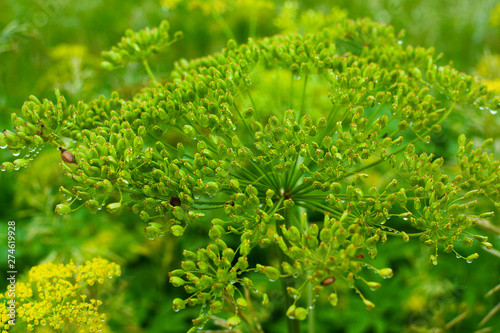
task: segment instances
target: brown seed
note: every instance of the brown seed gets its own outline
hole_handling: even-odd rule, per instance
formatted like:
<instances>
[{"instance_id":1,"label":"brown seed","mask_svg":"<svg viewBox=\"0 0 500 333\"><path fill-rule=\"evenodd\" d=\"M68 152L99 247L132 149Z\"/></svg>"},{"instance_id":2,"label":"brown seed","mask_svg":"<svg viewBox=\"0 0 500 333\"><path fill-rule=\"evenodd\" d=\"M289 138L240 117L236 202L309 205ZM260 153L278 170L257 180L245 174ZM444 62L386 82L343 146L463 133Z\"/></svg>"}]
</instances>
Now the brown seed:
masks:
<instances>
[{"instance_id":1,"label":"brown seed","mask_svg":"<svg viewBox=\"0 0 500 333\"><path fill-rule=\"evenodd\" d=\"M177 197L171 197L170 200L170 205L175 206L181 206L181 200Z\"/></svg>"},{"instance_id":2,"label":"brown seed","mask_svg":"<svg viewBox=\"0 0 500 333\"><path fill-rule=\"evenodd\" d=\"M322 280L320 284L324 286L327 286L335 282L335 278L333 277L328 277L323 280Z\"/></svg>"},{"instance_id":3,"label":"brown seed","mask_svg":"<svg viewBox=\"0 0 500 333\"><path fill-rule=\"evenodd\" d=\"M62 160L68 163L75 163L75 159L74 155L70 152L66 150L64 150L61 152L61 156Z\"/></svg>"}]
</instances>

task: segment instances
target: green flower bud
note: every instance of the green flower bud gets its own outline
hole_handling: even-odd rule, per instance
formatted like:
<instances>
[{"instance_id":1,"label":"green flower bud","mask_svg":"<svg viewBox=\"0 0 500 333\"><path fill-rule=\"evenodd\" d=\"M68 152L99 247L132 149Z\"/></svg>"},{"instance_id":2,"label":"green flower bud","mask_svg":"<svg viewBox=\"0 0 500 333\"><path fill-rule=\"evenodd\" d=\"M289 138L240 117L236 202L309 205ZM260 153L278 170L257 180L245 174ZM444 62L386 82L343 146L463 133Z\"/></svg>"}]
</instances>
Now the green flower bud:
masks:
<instances>
[{"instance_id":1,"label":"green flower bud","mask_svg":"<svg viewBox=\"0 0 500 333\"><path fill-rule=\"evenodd\" d=\"M377 282L369 282L365 283L367 284L369 288L373 291L378 290L380 288L381 284Z\"/></svg>"},{"instance_id":2,"label":"green flower bud","mask_svg":"<svg viewBox=\"0 0 500 333\"><path fill-rule=\"evenodd\" d=\"M247 308L248 307L248 303L246 299L242 298L239 298L236 300L236 304L238 308L243 309Z\"/></svg>"},{"instance_id":3,"label":"green flower bud","mask_svg":"<svg viewBox=\"0 0 500 333\"><path fill-rule=\"evenodd\" d=\"M13 164L16 170L17 169L22 167L26 167L28 164L28 160L24 159L18 159L14 160Z\"/></svg>"},{"instance_id":4,"label":"green flower bud","mask_svg":"<svg viewBox=\"0 0 500 333\"><path fill-rule=\"evenodd\" d=\"M174 236L179 237L183 235L185 230L186 229L179 225L175 225L170 228L170 231Z\"/></svg>"},{"instance_id":5,"label":"green flower bud","mask_svg":"<svg viewBox=\"0 0 500 333\"><path fill-rule=\"evenodd\" d=\"M214 240L223 236L224 236L225 232L224 228L222 226L218 225L215 225L211 227L209 231L209 237L213 240Z\"/></svg>"},{"instance_id":6,"label":"green flower bud","mask_svg":"<svg viewBox=\"0 0 500 333\"><path fill-rule=\"evenodd\" d=\"M227 319L227 323L229 327L229 329L233 329L238 326L241 322L241 319L237 316L233 316Z\"/></svg>"},{"instance_id":7,"label":"green flower bud","mask_svg":"<svg viewBox=\"0 0 500 333\"><path fill-rule=\"evenodd\" d=\"M275 281L279 279L281 274L279 270L271 266L265 266L258 264L256 266L256 271L264 274L271 282Z\"/></svg>"},{"instance_id":8,"label":"green flower bud","mask_svg":"<svg viewBox=\"0 0 500 333\"><path fill-rule=\"evenodd\" d=\"M158 226L151 224L143 230L145 231L145 232L148 239L153 240L155 240L157 237L163 235L159 227L158 229Z\"/></svg>"},{"instance_id":9,"label":"green flower bud","mask_svg":"<svg viewBox=\"0 0 500 333\"><path fill-rule=\"evenodd\" d=\"M141 211L139 216L140 216L141 219L145 222L149 221L150 217L149 214L145 211Z\"/></svg>"},{"instance_id":10,"label":"green flower bud","mask_svg":"<svg viewBox=\"0 0 500 333\"><path fill-rule=\"evenodd\" d=\"M5 162L1 164L0 169L4 171L8 171L9 172L14 171L14 165L10 162Z\"/></svg>"},{"instance_id":11,"label":"green flower bud","mask_svg":"<svg viewBox=\"0 0 500 333\"><path fill-rule=\"evenodd\" d=\"M386 186L385 191L387 192L391 192L396 188L398 181L395 179L394 179Z\"/></svg>"},{"instance_id":12,"label":"green flower bud","mask_svg":"<svg viewBox=\"0 0 500 333\"><path fill-rule=\"evenodd\" d=\"M169 281L174 287L178 287L183 286L186 282L186 281L179 277L173 276L171 276L169 280Z\"/></svg>"},{"instance_id":13,"label":"green flower bud","mask_svg":"<svg viewBox=\"0 0 500 333\"><path fill-rule=\"evenodd\" d=\"M185 308L186 302L183 300L179 298L175 298L173 301L173 308L175 312L177 312Z\"/></svg>"},{"instance_id":14,"label":"green flower bud","mask_svg":"<svg viewBox=\"0 0 500 333\"><path fill-rule=\"evenodd\" d=\"M368 300L363 298L363 302L368 310L372 310L375 306L376 305L372 302Z\"/></svg>"},{"instance_id":15,"label":"green flower bud","mask_svg":"<svg viewBox=\"0 0 500 333\"><path fill-rule=\"evenodd\" d=\"M134 150L137 152L141 152L144 146L144 142L141 136L136 136L134 139L133 144Z\"/></svg>"},{"instance_id":16,"label":"green flower bud","mask_svg":"<svg viewBox=\"0 0 500 333\"><path fill-rule=\"evenodd\" d=\"M101 206L97 200L89 200L85 202L88 209L92 214L96 214Z\"/></svg>"},{"instance_id":17,"label":"green flower bud","mask_svg":"<svg viewBox=\"0 0 500 333\"><path fill-rule=\"evenodd\" d=\"M293 313L293 317L298 320L305 320L307 317L307 311L305 308L301 307L297 307Z\"/></svg>"},{"instance_id":18,"label":"green flower bud","mask_svg":"<svg viewBox=\"0 0 500 333\"><path fill-rule=\"evenodd\" d=\"M330 188L333 193L335 194L339 194L342 190L342 185L340 183L334 182L330 184Z\"/></svg>"},{"instance_id":19,"label":"green flower bud","mask_svg":"<svg viewBox=\"0 0 500 333\"><path fill-rule=\"evenodd\" d=\"M465 146L466 138L465 134L461 134L458 139L458 142L459 146Z\"/></svg>"},{"instance_id":20,"label":"green flower bud","mask_svg":"<svg viewBox=\"0 0 500 333\"><path fill-rule=\"evenodd\" d=\"M211 197L216 195L218 193L219 189L219 185L215 182L209 182L205 184L205 188L207 195L211 196Z\"/></svg>"},{"instance_id":21,"label":"green flower bud","mask_svg":"<svg viewBox=\"0 0 500 333\"><path fill-rule=\"evenodd\" d=\"M328 300L330 304L334 307L336 307L338 303L338 297L336 293L332 293L328 296Z\"/></svg>"},{"instance_id":22,"label":"green flower bud","mask_svg":"<svg viewBox=\"0 0 500 333\"><path fill-rule=\"evenodd\" d=\"M121 202L116 202L114 203L108 204L106 207L108 212L110 213L114 213L118 211L121 207Z\"/></svg>"},{"instance_id":23,"label":"green flower bud","mask_svg":"<svg viewBox=\"0 0 500 333\"><path fill-rule=\"evenodd\" d=\"M479 256L479 254L477 253L473 253L475 254L472 254L467 257L466 256L466 261L469 263L471 263L473 260L478 258Z\"/></svg>"},{"instance_id":24,"label":"green flower bud","mask_svg":"<svg viewBox=\"0 0 500 333\"><path fill-rule=\"evenodd\" d=\"M72 210L71 209L69 205L63 204L58 204L55 209L56 214L61 215L66 215L70 214Z\"/></svg>"},{"instance_id":25,"label":"green flower bud","mask_svg":"<svg viewBox=\"0 0 500 333\"><path fill-rule=\"evenodd\" d=\"M380 276L385 279L390 278L392 278L394 274L391 268L385 268L378 270L379 277Z\"/></svg>"},{"instance_id":26,"label":"green flower bud","mask_svg":"<svg viewBox=\"0 0 500 333\"><path fill-rule=\"evenodd\" d=\"M483 149L487 149L492 147L494 141L493 138L490 138L486 140L482 143L481 148Z\"/></svg>"}]
</instances>

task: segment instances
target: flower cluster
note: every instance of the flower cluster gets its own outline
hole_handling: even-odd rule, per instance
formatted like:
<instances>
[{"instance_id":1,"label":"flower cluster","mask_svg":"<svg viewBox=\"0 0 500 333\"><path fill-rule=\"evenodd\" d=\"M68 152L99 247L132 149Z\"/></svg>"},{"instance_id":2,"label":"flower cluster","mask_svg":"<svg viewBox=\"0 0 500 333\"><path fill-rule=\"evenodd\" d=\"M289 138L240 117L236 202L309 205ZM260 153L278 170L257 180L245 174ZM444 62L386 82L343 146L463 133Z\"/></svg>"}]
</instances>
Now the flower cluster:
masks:
<instances>
[{"instance_id":1,"label":"flower cluster","mask_svg":"<svg viewBox=\"0 0 500 333\"><path fill-rule=\"evenodd\" d=\"M460 136L458 158L459 172L452 177L442 170L444 159L415 151L426 144L458 106L478 110L499 109L500 100L479 81L448 66L438 66L434 50L404 45L391 27L366 20L346 21L314 34L277 36L240 45L233 40L219 53L204 58L177 62L169 82L145 88L130 99L123 99L117 93L75 106L66 106L58 95L58 104L33 99L22 108L28 120L12 117L19 133L6 132L0 136L0 143L14 149L29 147L19 130L39 130L42 117L52 122L41 141L62 147L62 168L75 183L73 188L60 188L71 203L56 206L57 213L69 214L78 200L94 214L105 206L111 214L126 207L147 223L145 231L151 240L166 233L181 237L197 222L213 221L199 225L214 242L196 253L186 250L182 269L173 271L170 280L175 286L184 286L191 296L187 300L175 299L174 308L181 309L187 304L211 308L194 321L195 327L202 327L210 314L227 305L232 309L231 326L239 325L238 317L251 326L239 309L234 283L245 289L252 282L246 277L252 269L272 280L282 278L288 288L288 317L304 319L310 311L299 305L304 287L317 294L328 290L331 305L337 304L337 286L343 283L355 288L368 308L375 306L361 294L356 284L362 281L375 290L380 283L363 280L363 267L372 268L382 277L392 277L391 268L375 269L367 261L377 256L377 246L391 236L407 241L413 237L436 249L430 258L436 264L439 245L447 252L454 252L453 243L462 242L468 245L474 238L490 248L486 238L468 231L478 219L492 216L491 212L477 213L475 198L483 197L486 205L499 201L499 163L487 150L492 141L487 139L479 150ZM281 255L280 268L257 259L256 267L248 267L248 259L256 247L274 247ZM391 177L374 186L372 172L383 166ZM14 168L7 162L1 166L5 171ZM468 262L478 255L465 256Z\"/></svg>"},{"instance_id":2,"label":"flower cluster","mask_svg":"<svg viewBox=\"0 0 500 333\"><path fill-rule=\"evenodd\" d=\"M176 32L172 40L168 32L170 27L168 21L162 21L158 28L151 29L147 28L138 32L127 30L121 41L109 51L102 52L102 56L105 60L102 64L103 67L110 70L116 68L124 66L132 62L142 62L151 56L151 55L159 52L173 43L182 38L182 32Z\"/></svg>"},{"instance_id":3,"label":"flower cluster","mask_svg":"<svg viewBox=\"0 0 500 333\"><path fill-rule=\"evenodd\" d=\"M33 331L36 326L47 326L56 331L63 331L96 332L102 330L105 326L106 315L99 312L102 301L95 298L95 292L90 288L96 281L100 284L104 284L105 279L110 279L121 274L120 267L116 264L101 258L95 258L82 265L77 266L72 261L68 264L59 264L47 263L32 267L25 282L17 282L15 299L16 305L16 315L18 319L16 326L20 325L21 321L26 323L27 331ZM5 301L1 305L3 323L7 307ZM9 297L1 295L2 299L9 301ZM7 331L10 326L4 324L3 328Z\"/></svg>"}]
</instances>

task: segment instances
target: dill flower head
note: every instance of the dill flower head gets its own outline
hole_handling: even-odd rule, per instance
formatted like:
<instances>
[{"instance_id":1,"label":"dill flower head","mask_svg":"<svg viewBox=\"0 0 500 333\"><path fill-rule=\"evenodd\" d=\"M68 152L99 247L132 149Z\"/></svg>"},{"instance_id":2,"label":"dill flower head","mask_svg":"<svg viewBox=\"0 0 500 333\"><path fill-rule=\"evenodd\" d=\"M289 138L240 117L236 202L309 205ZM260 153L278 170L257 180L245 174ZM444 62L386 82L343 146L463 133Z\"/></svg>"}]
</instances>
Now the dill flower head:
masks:
<instances>
[{"instance_id":1,"label":"dill flower head","mask_svg":"<svg viewBox=\"0 0 500 333\"><path fill-rule=\"evenodd\" d=\"M95 283L104 284L105 278L110 279L121 274L121 269L119 265L101 258L95 258L90 261L86 261L84 265L77 266L72 262L66 264L45 263L31 268L26 280L16 282L15 302L16 306L16 328L22 322L26 323L26 328L30 331L34 330L36 326L47 326L59 331L84 332L91 332L102 331L105 326L106 315L99 312L102 301L95 298L96 291L91 288ZM6 333L9 328L8 322L9 318L8 302L12 298L7 295L0 295L4 302L0 304L0 312L3 328Z\"/></svg>"}]
</instances>

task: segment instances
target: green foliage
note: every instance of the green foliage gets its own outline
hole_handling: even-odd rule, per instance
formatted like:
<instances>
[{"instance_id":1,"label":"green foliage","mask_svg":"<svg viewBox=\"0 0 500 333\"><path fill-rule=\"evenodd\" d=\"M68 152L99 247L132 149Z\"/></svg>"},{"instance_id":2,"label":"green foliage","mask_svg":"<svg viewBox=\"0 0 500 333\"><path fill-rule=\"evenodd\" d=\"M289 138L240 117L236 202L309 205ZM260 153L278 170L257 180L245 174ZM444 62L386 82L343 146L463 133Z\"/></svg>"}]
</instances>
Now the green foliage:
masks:
<instances>
[{"instance_id":1,"label":"green foliage","mask_svg":"<svg viewBox=\"0 0 500 333\"><path fill-rule=\"evenodd\" d=\"M87 236L93 229L107 235L88 242L110 249L112 253L126 252L131 264L139 251L153 262L141 281L153 279L154 291L136 297L165 303L165 295L158 292L166 281L185 290L172 291L174 316L144 300L136 309L139 320L149 321L149 312L173 318L172 329L188 317L195 318L193 331L202 326L259 332L265 322L279 330L288 316L289 331L298 331L299 321L308 318L308 327L332 327L331 306L348 321L336 324L360 332L368 330L388 331L387 317L405 323L405 317L392 314L402 307L371 291L384 287L384 294L399 299L414 279L404 279L405 271L394 260L405 252L407 261L418 253L424 261L453 269L444 253L450 252L470 262L496 241L477 228L493 215L499 200L498 161L493 157L494 143L490 138L481 145L475 134L458 137L447 129L459 115L470 114L481 120L498 110L498 100L477 80L440 63L433 50L403 45L390 27L365 21L344 22L345 10L323 15L318 11L301 11L287 3L278 9L281 20L257 26L260 35L274 31L309 31L317 34L276 36L239 45L232 39L221 53L191 61L179 60L166 83L158 84L147 62L149 56L170 43L167 26L127 33L119 44L103 55L110 69L141 61L154 84L132 96L116 80L112 82L120 92L70 106L57 91L56 102L32 98L12 120L15 129L0 134L0 143L15 152L16 160L1 164L6 172L26 167L41 150L60 150L61 167L41 166L65 172L67 180L56 179L40 188L62 185L59 195L53 194L46 205L66 221L100 219L89 226L66 226L50 238L76 237L80 227ZM234 7L205 7L199 2L193 15L212 15L227 35L223 14L230 24L244 7L249 9L250 36L257 17L243 1ZM134 230L143 230L151 245L123 245ZM447 134L446 152L434 149L428 143ZM453 307L439 314L449 321L462 310ZM191 2L172 1L179 13L191 9ZM277 279L283 285L281 299L273 295ZM418 301L405 307L405 311L423 311ZM160 321L147 323L152 331L165 329ZM284 319L269 319L275 306ZM236 40L245 40L246 31L236 30ZM374 310L359 319L363 307ZM106 215L98 212L105 209L113 215L104 223ZM196 28L201 31L210 24L208 19ZM162 60L180 52L172 49ZM184 261L175 260L184 248ZM457 148L456 161L448 152ZM52 227L43 224L45 236ZM331 27L317 33L325 24ZM269 9L264 1L258 6ZM390 247L399 240L399 248Z\"/></svg>"}]
</instances>

